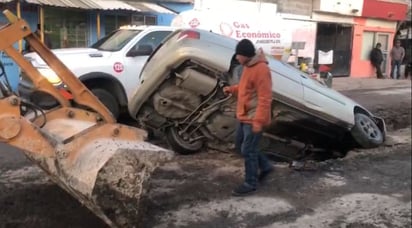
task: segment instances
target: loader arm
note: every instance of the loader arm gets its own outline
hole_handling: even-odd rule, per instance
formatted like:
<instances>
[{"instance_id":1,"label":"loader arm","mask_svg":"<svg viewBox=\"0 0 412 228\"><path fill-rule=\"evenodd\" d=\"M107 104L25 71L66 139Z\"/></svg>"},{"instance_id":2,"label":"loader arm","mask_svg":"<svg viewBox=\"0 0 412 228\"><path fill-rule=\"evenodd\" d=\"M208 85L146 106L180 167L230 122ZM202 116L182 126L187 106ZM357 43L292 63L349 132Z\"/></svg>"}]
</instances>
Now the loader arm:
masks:
<instances>
[{"instance_id":1,"label":"loader arm","mask_svg":"<svg viewBox=\"0 0 412 228\"><path fill-rule=\"evenodd\" d=\"M108 110L87 88L41 41L31 32L29 26L25 21L18 18L8 10L3 12L10 23L7 27L0 32L0 48L17 63L33 82L36 89L47 93L55 97L62 106L69 106L69 102L65 99L59 93L50 83L46 83L47 80L30 64L23 57L17 50L12 47L13 43L24 38L30 45L48 65L59 77L71 91L73 96L73 99L76 103L90 108L99 114L107 122L114 123L115 119Z\"/></svg>"},{"instance_id":2,"label":"loader arm","mask_svg":"<svg viewBox=\"0 0 412 228\"><path fill-rule=\"evenodd\" d=\"M111 227L138 227L141 216L141 199L148 189L151 174L159 165L172 159L172 152L144 141L147 133L143 130L115 123L114 119L106 108L99 101L48 48L44 46L32 32L24 20L16 18L13 14L6 10L4 14L9 19L10 23L0 28L0 51L6 52L22 69L33 82L36 89L48 93L59 101L60 106L46 112L34 105L24 100L12 92L7 80L0 80L0 141L20 149L27 157L45 171L52 180L86 206ZM76 102L93 110L71 107L69 102L16 50L11 45L24 38L56 73L70 89ZM21 115L22 107L33 111L36 115L29 117Z\"/></svg>"}]
</instances>

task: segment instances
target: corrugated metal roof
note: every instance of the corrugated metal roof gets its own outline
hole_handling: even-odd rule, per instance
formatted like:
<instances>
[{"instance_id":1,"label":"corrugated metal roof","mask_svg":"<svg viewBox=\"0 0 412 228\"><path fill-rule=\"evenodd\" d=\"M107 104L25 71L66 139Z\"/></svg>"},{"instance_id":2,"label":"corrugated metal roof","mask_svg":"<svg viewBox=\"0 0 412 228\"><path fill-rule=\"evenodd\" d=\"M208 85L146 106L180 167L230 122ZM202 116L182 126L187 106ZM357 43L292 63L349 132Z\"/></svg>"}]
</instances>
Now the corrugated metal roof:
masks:
<instances>
[{"instance_id":1,"label":"corrugated metal roof","mask_svg":"<svg viewBox=\"0 0 412 228\"><path fill-rule=\"evenodd\" d=\"M177 14L170 10L155 3L147 2L132 1L112 0L23 0L26 2L31 4L51 6L58 7L77 8L81 9L98 10L124 10L140 12L150 12L172 14ZM0 3L12 2L14 0L0 0Z\"/></svg>"},{"instance_id":2,"label":"corrugated metal roof","mask_svg":"<svg viewBox=\"0 0 412 228\"><path fill-rule=\"evenodd\" d=\"M158 2L165 3L192 3L195 1L193 0L134 0L134 2L143 2L154 3ZM26 0L26 2L38 2L32 4L42 4L42 2L44 2L43 4L45 5L49 5L62 4L57 2L63 2L60 0ZM0 0L0 3L6 3L14 1L15 0ZM92 2L92 0L86 0L86 2ZM66 0L66 2L71 2L68 0ZM406 0L404 1L408 1L410 0ZM76 0L78 1L80 0Z\"/></svg>"},{"instance_id":3,"label":"corrugated metal roof","mask_svg":"<svg viewBox=\"0 0 412 228\"><path fill-rule=\"evenodd\" d=\"M24 0L28 3L40 5L45 5L59 7L79 8L82 9L100 9L101 7L92 0Z\"/></svg>"},{"instance_id":4,"label":"corrugated metal roof","mask_svg":"<svg viewBox=\"0 0 412 228\"><path fill-rule=\"evenodd\" d=\"M193 4L194 2L194 0L134 0L132 1L141 2L146 2L157 3L155 2L160 3L188 3Z\"/></svg>"},{"instance_id":5,"label":"corrugated metal roof","mask_svg":"<svg viewBox=\"0 0 412 228\"><path fill-rule=\"evenodd\" d=\"M194 2L194 0L128 0L126 1L133 2L140 2L155 3L155 4L158 3L188 3L193 4Z\"/></svg>"},{"instance_id":6,"label":"corrugated metal roof","mask_svg":"<svg viewBox=\"0 0 412 228\"><path fill-rule=\"evenodd\" d=\"M138 9L142 12L152 12L161 13L172 14L176 14L176 13L166 8L156 4L154 3L144 2L128 1L124 1L128 4ZM106 0L102 0L104 1Z\"/></svg>"},{"instance_id":7,"label":"corrugated metal roof","mask_svg":"<svg viewBox=\"0 0 412 228\"><path fill-rule=\"evenodd\" d=\"M113 0L93 0L94 2L100 6L102 10L123 10L138 11L142 11L139 9L135 8L135 7L130 5L123 1Z\"/></svg>"}]
</instances>

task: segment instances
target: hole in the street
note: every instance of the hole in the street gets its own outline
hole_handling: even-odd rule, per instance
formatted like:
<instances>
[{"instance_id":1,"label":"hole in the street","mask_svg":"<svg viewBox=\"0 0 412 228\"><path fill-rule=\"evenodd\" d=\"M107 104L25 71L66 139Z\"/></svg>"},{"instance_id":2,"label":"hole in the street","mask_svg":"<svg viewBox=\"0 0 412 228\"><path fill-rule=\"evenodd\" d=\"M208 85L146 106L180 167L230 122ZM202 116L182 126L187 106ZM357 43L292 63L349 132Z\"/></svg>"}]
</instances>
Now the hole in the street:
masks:
<instances>
[{"instance_id":1,"label":"hole in the street","mask_svg":"<svg viewBox=\"0 0 412 228\"><path fill-rule=\"evenodd\" d=\"M400 103L398 107L393 107L389 109L384 109L380 108L372 111L375 115L380 117L384 119L388 131L393 131L398 130L404 128L406 128L411 125L411 105L409 104L404 104Z\"/></svg>"},{"instance_id":2,"label":"hole in the street","mask_svg":"<svg viewBox=\"0 0 412 228\"><path fill-rule=\"evenodd\" d=\"M349 144L343 143L344 146L333 150L310 149L306 151L306 154L302 155L302 150L304 150L304 145L290 145L279 143L270 142L270 148L265 150L270 158L276 161L290 162L296 159L306 160L323 161L331 159L335 159L345 157L349 151L359 146L355 144ZM385 122L387 131L389 132L396 131L400 129L407 128L411 126L411 111L410 104L398 104L400 106L389 109L382 109L372 110L372 113L377 116L383 118ZM378 132L373 132L371 136L373 138ZM367 126L364 130L367 132L368 131Z\"/></svg>"},{"instance_id":3,"label":"hole in the street","mask_svg":"<svg viewBox=\"0 0 412 228\"><path fill-rule=\"evenodd\" d=\"M335 159L345 157L348 152L356 147L356 145L352 145L346 144L344 149L343 147L336 150L309 149L303 156L301 153L305 145L289 145L285 143L271 142L268 150L267 144L263 149L272 160L284 162L290 162L295 159L299 159L304 156L305 156L303 160L326 161L324 160ZM390 109L383 109L379 108L371 111L375 115L384 119L386 126L388 132L399 130L411 126L411 117L410 104L399 104L399 107L395 107ZM157 137L151 137L151 142L164 147L168 147L162 136L158 135ZM128 121L122 121L130 125L133 120L128 119Z\"/></svg>"},{"instance_id":4,"label":"hole in the street","mask_svg":"<svg viewBox=\"0 0 412 228\"><path fill-rule=\"evenodd\" d=\"M306 161L310 160L315 161L325 161L325 160L341 158L345 156L349 150L355 147L355 145L347 145L346 148L333 149L316 148L297 142L281 142L265 138L261 146L261 150L272 160L279 162L287 162L289 163L295 161Z\"/></svg>"}]
</instances>

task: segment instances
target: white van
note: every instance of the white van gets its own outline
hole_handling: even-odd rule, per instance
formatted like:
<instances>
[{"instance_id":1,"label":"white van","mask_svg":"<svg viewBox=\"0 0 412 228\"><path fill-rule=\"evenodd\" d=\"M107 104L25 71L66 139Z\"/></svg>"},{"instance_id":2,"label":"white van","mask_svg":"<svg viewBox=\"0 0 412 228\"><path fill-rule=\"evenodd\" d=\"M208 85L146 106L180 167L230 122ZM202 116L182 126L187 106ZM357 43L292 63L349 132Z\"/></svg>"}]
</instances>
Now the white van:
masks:
<instances>
[{"instance_id":1,"label":"white van","mask_svg":"<svg viewBox=\"0 0 412 228\"><path fill-rule=\"evenodd\" d=\"M195 6L194 9L182 12L173 19L171 24L173 27L194 28L206 30L240 40L244 38L250 39L258 48L262 48L265 53L273 56L286 62L293 62L295 58L289 59L291 53L306 58L310 58L313 60L315 51L316 27L316 22L304 20L291 19L290 14L288 18L281 14L277 14L277 5L270 3L260 3L236 1L230 4L231 0L227 0L223 7L221 2L216 2L215 5L211 5L212 0L208 0L203 2L210 4L206 6ZM292 42L303 44L298 53L292 49Z\"/></svg>"}]
</instances>

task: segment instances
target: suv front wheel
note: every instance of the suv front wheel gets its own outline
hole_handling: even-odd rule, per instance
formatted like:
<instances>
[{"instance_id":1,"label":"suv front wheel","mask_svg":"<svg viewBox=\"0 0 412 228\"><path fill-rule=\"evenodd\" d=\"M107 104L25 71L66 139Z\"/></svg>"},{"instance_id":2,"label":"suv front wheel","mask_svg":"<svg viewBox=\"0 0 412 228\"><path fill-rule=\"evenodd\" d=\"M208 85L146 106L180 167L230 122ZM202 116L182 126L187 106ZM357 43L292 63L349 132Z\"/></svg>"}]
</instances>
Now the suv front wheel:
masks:
<instances>
[{"instance_id":1,"label":"suv front wheel","mask_svg":"<svg viewBox=\"0 0 412 228\"><path fill-rule=\"evenodd\" d=\"M377 147L383 143L384 139L383 133L382 132L377 125L372 119L372 118L364 114L360 113L355 113L355 125L352 129L351 131L352 135L357 143L364 148L372 148Z\"/></svg>"}]
</instances>

